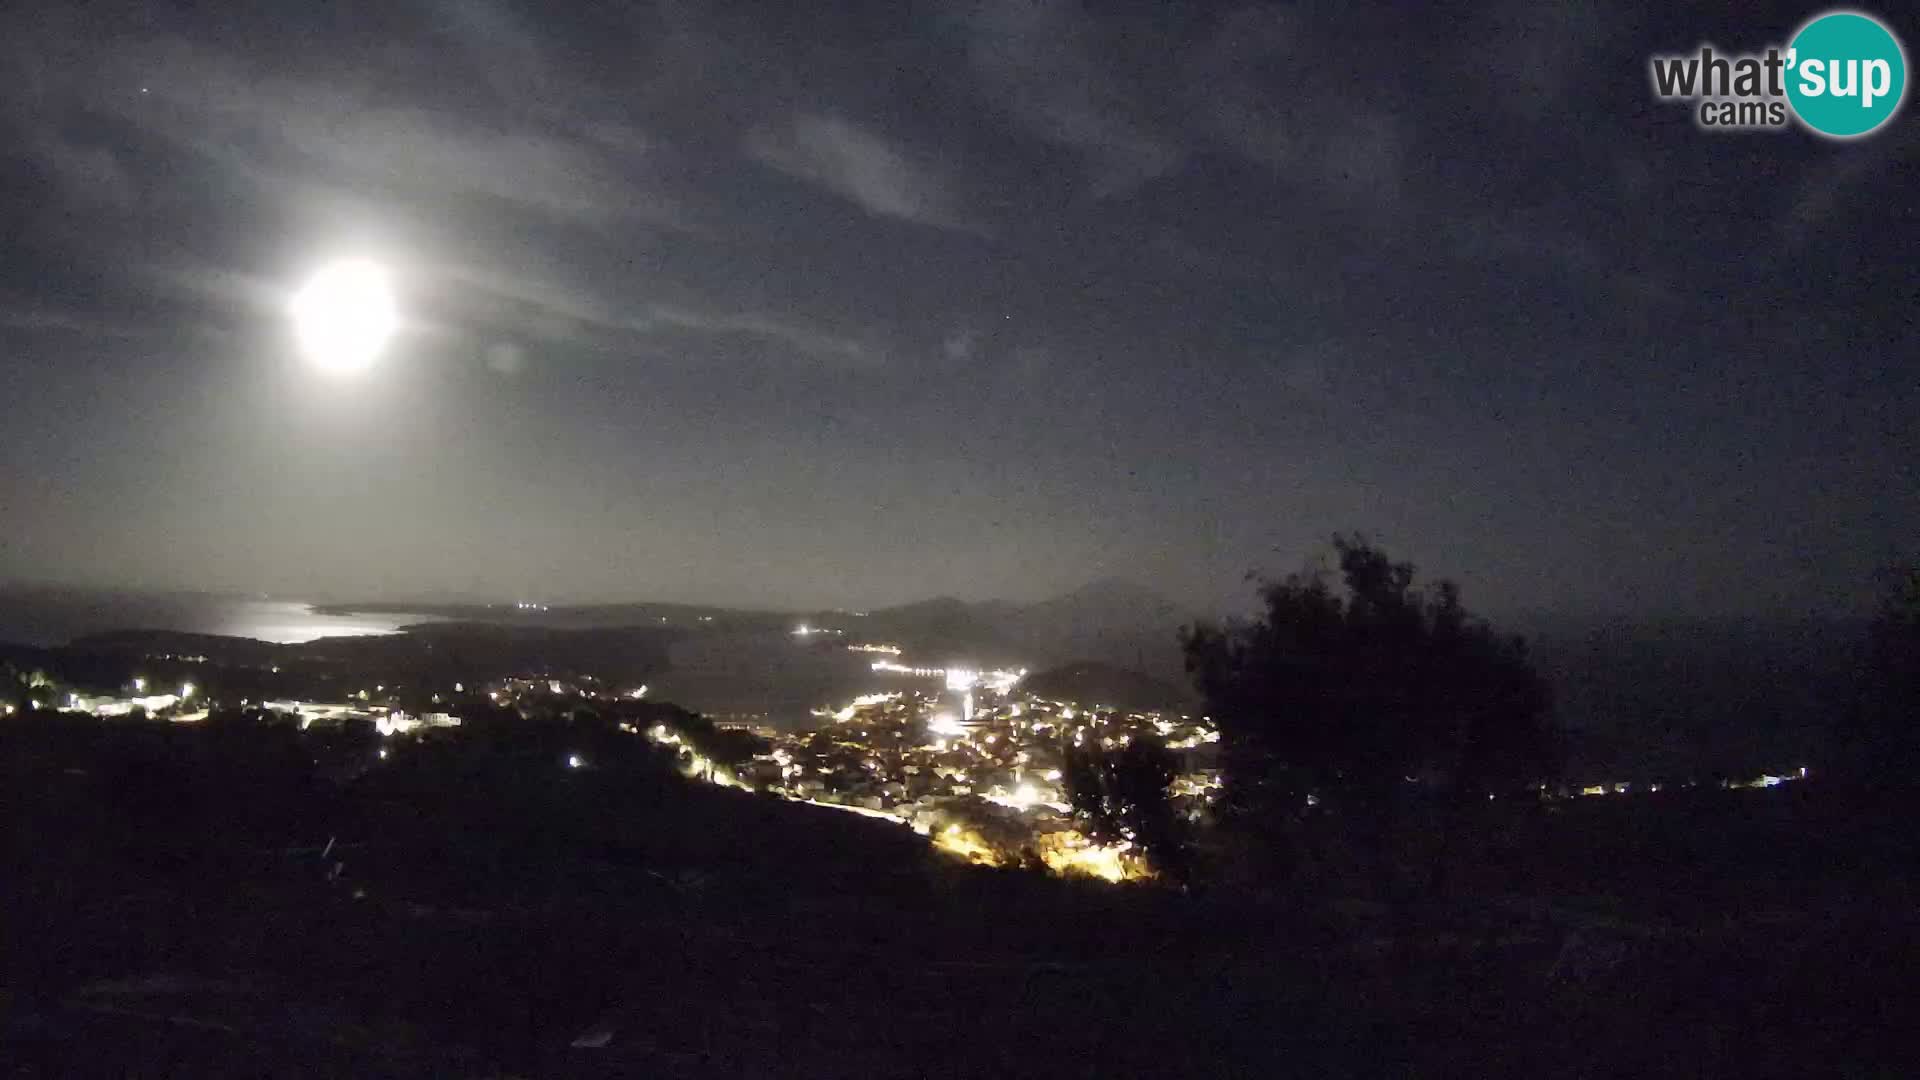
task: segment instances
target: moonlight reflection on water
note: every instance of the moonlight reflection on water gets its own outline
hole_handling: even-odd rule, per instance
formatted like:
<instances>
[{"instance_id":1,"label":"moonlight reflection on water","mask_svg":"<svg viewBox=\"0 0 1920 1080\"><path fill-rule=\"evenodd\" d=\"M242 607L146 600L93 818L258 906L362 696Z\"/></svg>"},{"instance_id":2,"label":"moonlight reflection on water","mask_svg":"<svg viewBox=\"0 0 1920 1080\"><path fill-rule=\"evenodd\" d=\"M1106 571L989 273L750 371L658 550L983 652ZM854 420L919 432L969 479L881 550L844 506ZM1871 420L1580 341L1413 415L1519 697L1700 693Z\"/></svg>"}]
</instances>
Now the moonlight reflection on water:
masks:
<instances>
[{"instance_id":1,"label":"moonlight reflection on water","mask_svg":"<svg viewBox=\"0 0 1920 1080\"><path fill-rule=\"evenodd\" d=\"M353 613L335 614L317 612L307 604L285 601L237 601L232 603L232 610L213 633L285 644L301 643L328 636L362 636L396 633L402 625L432 620L425 616Z\"/></svg>"},{"instance_id":2,"label":"moonlight reflection on water","mask_svg":"<svg viewBox=\"0 0 1920 1080\"><path fill-rule=\"evenodd\" d=\"M327 636L358 636L394 633L406 624L434 621L432 616L407 613L324 613L301 601L194 594L171 594L42 588L0 590L0 641L54 647L84 636L120 630L159 630L241 637L281 644L300 643Z\"/></svg>"}]
</instances>

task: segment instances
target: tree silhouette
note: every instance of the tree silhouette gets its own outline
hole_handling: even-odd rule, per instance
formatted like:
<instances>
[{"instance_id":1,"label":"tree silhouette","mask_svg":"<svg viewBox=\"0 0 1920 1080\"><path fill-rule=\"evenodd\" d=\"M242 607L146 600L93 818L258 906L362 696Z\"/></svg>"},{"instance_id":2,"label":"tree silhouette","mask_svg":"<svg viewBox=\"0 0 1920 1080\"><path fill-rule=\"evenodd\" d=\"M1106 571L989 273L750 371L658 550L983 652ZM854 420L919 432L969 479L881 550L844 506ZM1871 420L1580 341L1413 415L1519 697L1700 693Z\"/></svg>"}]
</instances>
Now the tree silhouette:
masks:
<instances>
[{"instance_id":1,"label":"tree silhouette","mask_svg":"<svg viewBox=\"0 0 1920 1080\"><path fill-rule=\"evenodd\" d=\"M1156 870L1177 881L1187 880L1191 866L1189 839L1186 826L1171 804L1170 789L1178 768L1177 758L1158 741L1149 737L1137 737L1115 750L1082 749L1065 747L1063 778L1069 801L1089 838L1103 844L1130 843L1141 849Z\"/></svg>"},{"instance_id":2,"label":"tree silhouette","mask_svg":"<svg viewBox=\"0 0 1920 1080\"><path fill-rule=\"evenodd\" d=\"M1221 732L1229 817L1272 826L1301 816L1311 801L1352 815L1387 812L1420 794L1461 797L1522 790L1547 778L1555 762L1547 723L1548 695L1519 638L1502 637L1463 608L1458 587L1445 580L1430 588L1416 587L1414 566L1392 560L1364 537L1334 537L1342 586L1336 590L1324 572L1299 573L1261 586L1264 613L1249 623L1194 627L1182 634L1188 670Z\"/></svg>"},{"instance_id":3,"label":"tree silhouette","mask_svg":"<svg viewBox=\"0 0 1920 1080\"><path fill-rule=\"evenodd\" d=\"M1864 771L1875 779L1909 783L1920 765L1920 568L1911 568L1893 575L1870 630L1867 677L1859 731L1855 733L1856 746L1868 763Z\"/></svg>"}]
</instances>

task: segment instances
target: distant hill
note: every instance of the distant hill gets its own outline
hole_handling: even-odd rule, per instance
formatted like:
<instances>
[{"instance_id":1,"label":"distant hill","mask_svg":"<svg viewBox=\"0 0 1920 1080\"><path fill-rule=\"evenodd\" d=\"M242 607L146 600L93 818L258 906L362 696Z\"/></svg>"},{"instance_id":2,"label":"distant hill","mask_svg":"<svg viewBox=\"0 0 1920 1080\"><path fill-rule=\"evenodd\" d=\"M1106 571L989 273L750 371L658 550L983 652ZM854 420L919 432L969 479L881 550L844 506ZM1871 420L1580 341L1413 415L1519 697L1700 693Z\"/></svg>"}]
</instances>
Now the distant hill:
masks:
<instances>
[{"instance_id":1,"label":"distant hill","mask_svg":"<svg viewBox=\"0 0 1920 1080\"><path fill-rule=\"evenodd\" d=\"M842 611L783 612L644 602L528 609L468 604L346 604L317 609L324 612L383 613L402 610L462 622L565 628L656 626L682 627L704 633L727 631L785 631L801 623L843 631L848 641L896 642L910 649L915 660L937 663L956 661L992 666L1019 664L1036 667L1086 660L1132 669L1169 682L1185 682L1177 632L1197 616L1150 588L1118 578L1104 578L1052 598L1028 605L941 596L858 615Z\"/></svg>"},{"instance_id":2,"label":"distant hill","mask_svg":"<svg viewBox=\"0 0 1920 1080\"><path fill-rule=\"evenodd\" d=\"M736 609L719 606L645 602L543 606L524 609L512 604L400 602L356 602L315 606L315 612L323 614L369 614L426 615L449 621L479 624L570 629L602 629L659 625L708 629L763 630L789 627L807 616L767 610Z\"/></svg>"},{"instance_id":3,"label":"distant hill","mask_svg":"<svg viewBox=\"0 0 1920 1080\"><path fill-rule=\"evenodd\" d=\"M297 648L244 637L168 630L117 630L83 636L54 651L64 655L199 656L217 665L267 666Z\"/></svg>"},{"instance_id":4,"label":"distant hill","mask_svg":"<svg viewBox=\"0 0 1920 1080\"><path fill-rule=\"evenodd\" d=\"M862 633L908 644L920 655L949 653L986 663L1015 662L1036 666L1088 661L1131 669L1159 679L1179 681L1183 676L1177 635L1179 627L1195 616L1149 588L1118 579L1103 579L1050 599L1024 606L994 601L975 603L945 597L874 611L860 621Z\"/></svg>"},{"instance_id":5,"label":"distant hill","mask_svg":"<svg viewBox=\"0 0 1920 1080\"><path fill-rule=\"evenodd\" d=\"M940 597L872 612L848 631L870 638L902 643L910 647L915 655L930 660L965 659L985 664L1017 663L1023 654L1019 642L1009 633L1011 616L1016 609L995 602L971 603L950 597Z\"/></svg>"},{"instance_id":6,"label":"distant hill","mask_svg":"<svg viewBox=\"0 0 1920 1080\"><path fill-rule=\"evenodd\" d=\"M1131 582L1111 578L1099 580L1057 597L1020 609L1013 617L1008 631L1014 640L1033 650L1036 656L1057 662L1087 660L1128 668L1156 678L1184 683L1184 668L1178 641L1178 628L1195 620L1196 614L1177 605L1158 592Z\"/></svg>"},{"instance_id":7,"label":"distant hill","mask_svg":"<svg viewBox=\"0 0 1920 1080\"><path fill-rule=\"evenodd\" d=\"M326 637L298 644L279 644L244 638L169 631L122 631L84 636L69 645L37 653L80 685L109 690L143 668L212 685L216 683L259 698L274 693L318 697L339 692L342 679L348 690L381 682L431 687L468 679L483 680L510 674L593 675L622 684L644 682L669 668L668 648L684 631L653 626L577 629L441 622L418 625L401 634Z\"/></svg>"},{"instance_id":8,"label":"distant hill","mask_svg":"<svg viewBox=\"0 0 1920 1080\"><path fill-rule=\"evenodd\" d=\"M1021 684L1021 688L1039 697L1095 705L1109 705L1128 710L1149 711L1187 705L1191 696L1177 686L1133 670L1093 661L1082 661L1048 669L1028 676Z\"/></svg>"}]
</instances>

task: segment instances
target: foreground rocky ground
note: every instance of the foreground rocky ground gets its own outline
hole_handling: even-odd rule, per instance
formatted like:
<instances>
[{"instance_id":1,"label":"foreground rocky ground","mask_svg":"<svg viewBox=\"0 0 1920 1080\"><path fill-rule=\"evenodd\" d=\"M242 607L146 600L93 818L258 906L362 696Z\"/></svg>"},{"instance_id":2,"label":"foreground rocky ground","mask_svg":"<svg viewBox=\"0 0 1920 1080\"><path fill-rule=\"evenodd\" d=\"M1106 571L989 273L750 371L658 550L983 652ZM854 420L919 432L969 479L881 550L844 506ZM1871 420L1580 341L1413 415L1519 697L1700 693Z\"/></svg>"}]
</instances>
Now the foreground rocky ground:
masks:
<instances>
[{"instance_id":1,"label":"foreground rocky ground","mask_svg":"<svg viewBox=\"0 0 1920 1080\"><path fill-rule=\"evenodd\" d=\"M187 807L132 803L84 766L0 740L8 767L1 1034L11 1075L278 1076L1672 1075L1898 1075L1909 1059L1916 1011L1906 985L1920 940L1897 808L1808 789L1596 805L1528 818L1468 854L1453 889L1423 907L1410 931L1364 898L1223 889L1193 896L957 866L904 830L823 810L686 784L667 774L403 773L287 800L245 789L204 792Z\"/></svg>"}]
</instances>

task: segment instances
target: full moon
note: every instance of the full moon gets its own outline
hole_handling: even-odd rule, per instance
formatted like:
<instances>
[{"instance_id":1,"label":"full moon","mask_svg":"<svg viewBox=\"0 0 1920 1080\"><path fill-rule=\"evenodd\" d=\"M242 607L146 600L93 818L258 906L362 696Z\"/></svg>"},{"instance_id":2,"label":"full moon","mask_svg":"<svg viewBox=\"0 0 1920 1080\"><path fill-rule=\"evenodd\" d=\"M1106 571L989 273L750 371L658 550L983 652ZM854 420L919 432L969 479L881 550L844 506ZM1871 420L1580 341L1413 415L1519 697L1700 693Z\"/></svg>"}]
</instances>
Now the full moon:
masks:
<instances>
[{"instance_id":1,"label":"full moon","mask_svg":"<svg viewBox=\"0 0 1920 1080\"><path fill-rule=\"evenodd\" d=\"M374 362L397 327L398 317L385 270L369 260L353 259L330 263L319 269L295 295L291 309L296 335L303 353L320 369L334 373L351 373L366 369Z\"/></svg>"}]
</instances>

